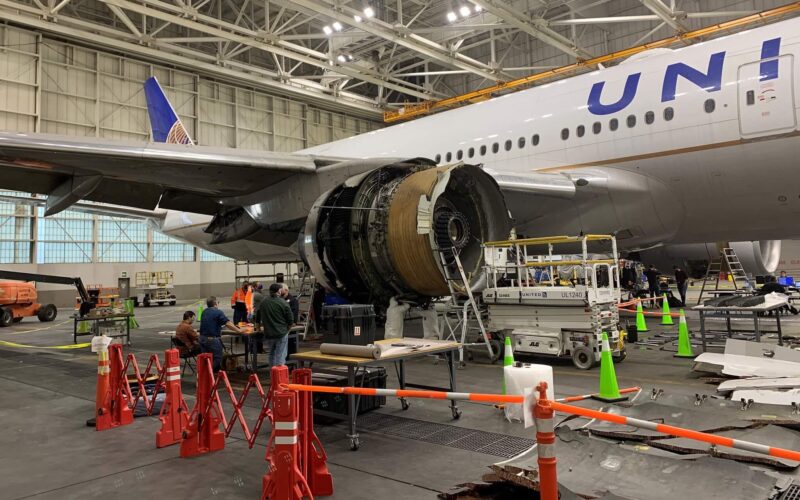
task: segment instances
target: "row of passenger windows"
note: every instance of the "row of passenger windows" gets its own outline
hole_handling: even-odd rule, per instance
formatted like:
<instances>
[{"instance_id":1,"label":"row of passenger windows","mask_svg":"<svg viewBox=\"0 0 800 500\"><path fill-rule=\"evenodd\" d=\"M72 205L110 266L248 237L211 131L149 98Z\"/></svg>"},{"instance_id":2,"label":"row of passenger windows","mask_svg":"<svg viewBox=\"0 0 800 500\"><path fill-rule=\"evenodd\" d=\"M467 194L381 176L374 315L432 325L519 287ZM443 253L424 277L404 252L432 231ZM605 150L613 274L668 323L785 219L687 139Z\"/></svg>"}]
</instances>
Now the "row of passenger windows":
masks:
<instances>
[{"instance_id":1,"label":"row of passenger windows","mask_svg":"<svg viewBox=\"0 0 800 500\"><path fill-rule=\"evenodd\" d=\"M471 147L466 150L466 158L472 158L476 155L485 156L488 149L487 145L482 145L478 148ZM443 156L446 163L453 160L454 156L456 160L462 160L465 155L465 150L458 150L454 155L450 151ZM674 117L674 109L670 107L665 107L662 114L664 121L671 121ZM715 99L707 99L704 103L704 109L707 114L715 111ZM651 126L655 121L656 117L654 111L649 111L644 114L644 123ZM637 124L637 116L633 114L624 119L628 128L634 128ZM619 119L611 118L608 122L608 129L613 132L619 129ZM592 133L596 135L601 133L603 126L601 122L597 121L592 124ZM586 134L586 126L578 125L575 130L575 135L580 138ZM534 147L540 144L540 134L534 134L530 139L530 145ZM518 137L517 142L517 149L523 149L526 145L527 137ZM567 140L570 136L570 128L563 128L561 132L561 140ZM513 147L513 141L509 139L504 142L503 147L504 151L511 151ZM491 145L491 152L496 155L500 149L500 143L496 142ZM443 155L437 154L435 158L436 163L440 163Z\"/></svg>"}]
</instances>

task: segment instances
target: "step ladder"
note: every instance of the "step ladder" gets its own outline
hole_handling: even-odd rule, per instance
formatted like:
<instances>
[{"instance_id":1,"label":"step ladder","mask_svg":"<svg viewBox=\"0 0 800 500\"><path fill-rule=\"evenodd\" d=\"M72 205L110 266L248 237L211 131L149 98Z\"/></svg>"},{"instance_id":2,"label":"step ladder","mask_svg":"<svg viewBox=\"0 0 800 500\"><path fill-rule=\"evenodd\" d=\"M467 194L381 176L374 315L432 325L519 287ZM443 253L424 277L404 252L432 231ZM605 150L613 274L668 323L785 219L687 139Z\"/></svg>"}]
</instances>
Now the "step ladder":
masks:
<instances>
[{"instance_id":1,"label":"step ladder","mask_svg":"<svg viewBox=\"0 0 800 500\"><path fill-rule=\"evenodd\" d=\"M749 287L750 281L738 257L732 248L726 247L721 250L719 255L711 260L709 264L705 275L703 281L700 294L698 298L698 305L702 302L703 297L708 287L708 291L730 290L730 284L733 290L745 289ZM722 279L723 272L731 276L731 280ZM709 287L712 282L714 286L713 290ZM727 285L725 287L719 286L723 284Z\"/></svg>"},{"instance_id":2,"label":"step ladder","mask_svg":"<svg viewBox=\"0 0 800 500\"><path fill-rule=\"evenodd\" d=\"M301 321L304 319L303 340L307 338L309 332L309 328L313 327L315 336L319 333L316 327L316 321L312 321L313 299L316 281L310 270L306 267L304 267L301 275L299 287L297 294L300 310Z\"/></svg>"},{"instance_id":3,"label":"step ladder","mask_svg":"<svg viewBox=\"0 0 800 500\"><path fill-rule=\"evenodd\" d=\"M445 314L445 323L449 331L447 339L459 342L459 366L464 366L464 348L484 345L488 352L490 360L494 361L499 352L495 353L482 319L482 311L478 305L472 291L459 256L458 249L452 247L439 249L439 256L450 293L450 297ZM483 342L467 343L470 331L479 332ZM451 324L450 318L456 316L455 325Z\"/></svg>"}]
</instances>

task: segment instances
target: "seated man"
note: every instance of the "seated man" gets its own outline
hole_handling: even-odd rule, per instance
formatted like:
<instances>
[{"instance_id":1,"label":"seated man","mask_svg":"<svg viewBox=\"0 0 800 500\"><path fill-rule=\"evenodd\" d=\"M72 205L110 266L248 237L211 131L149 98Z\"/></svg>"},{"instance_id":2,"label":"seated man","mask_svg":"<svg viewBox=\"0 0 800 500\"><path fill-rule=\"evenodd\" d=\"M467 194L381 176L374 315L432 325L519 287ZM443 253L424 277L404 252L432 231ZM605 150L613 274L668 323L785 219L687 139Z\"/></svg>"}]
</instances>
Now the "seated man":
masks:
<instances>
[{"instance_id":1,"label":"seated man","mask_svg":"<svg viewBox=\"0 0 800 500\"><path fill-rule=\"evenodd\" d=\"M201 347L199 341L199 335L195 329L192 326L196 316L194 312L190 311L186 311L183 315L183 320L176 328L176 337L182 345L179 346L181 356L195 356L201 353Z\"/></svg>"}]
</instances>

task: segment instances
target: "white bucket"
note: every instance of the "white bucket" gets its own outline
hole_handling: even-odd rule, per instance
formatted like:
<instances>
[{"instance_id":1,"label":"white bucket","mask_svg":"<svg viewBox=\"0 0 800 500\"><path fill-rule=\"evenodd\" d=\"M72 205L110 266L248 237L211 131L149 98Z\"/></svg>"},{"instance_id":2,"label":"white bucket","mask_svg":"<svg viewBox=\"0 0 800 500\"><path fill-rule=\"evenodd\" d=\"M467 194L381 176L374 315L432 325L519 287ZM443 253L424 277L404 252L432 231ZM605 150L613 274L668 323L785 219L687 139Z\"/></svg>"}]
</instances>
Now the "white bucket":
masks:
<instances>
[{"instance_id":1,"label":"white bucket","mask_svg":"<svg viewBox=\"0 0 800 500\"><path fill-rule=\"evenodd\" d=\"M547 398L551 400L554 399L554 394L553 371L551 366L538 364L523 364L520 366L511 365L504 368L504 376L506 393L510 395L525 395L525 389L534 389L542 382L547 382ZM510 421L524 421L523 404L505 404L505 416Z\"/></svg>"}]
</instances>

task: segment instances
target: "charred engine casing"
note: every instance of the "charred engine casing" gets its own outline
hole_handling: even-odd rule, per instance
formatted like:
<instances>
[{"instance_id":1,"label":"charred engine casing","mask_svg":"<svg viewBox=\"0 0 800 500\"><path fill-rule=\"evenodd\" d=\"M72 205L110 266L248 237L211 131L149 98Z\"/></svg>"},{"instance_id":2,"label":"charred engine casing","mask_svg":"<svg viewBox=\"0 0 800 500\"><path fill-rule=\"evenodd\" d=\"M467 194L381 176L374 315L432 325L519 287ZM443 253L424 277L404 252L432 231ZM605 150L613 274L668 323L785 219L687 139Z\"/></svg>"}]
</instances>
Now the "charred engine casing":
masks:
<instances>
[{"instance_id":1,"label":"charred engine casing","mask_svg":"<svg viewBox=\"0 0 800 500\"><path fill-rule=\"evenodd\" d=\"M368 303L385 303L393 296L420 298L448 295L449 290L439 251L445 249L446 262L452 263L452 248L456 248L472 287L479 286L482 278L482 242L507 238L511 227L511 222L502 194L494 179L477 166L460 164L438 167L428 160L416 159L387 165L350 179L319 197L310 212L302 242L304 256L318 282L327 288L355 302Z\"/></svg>"}]
</instances>

